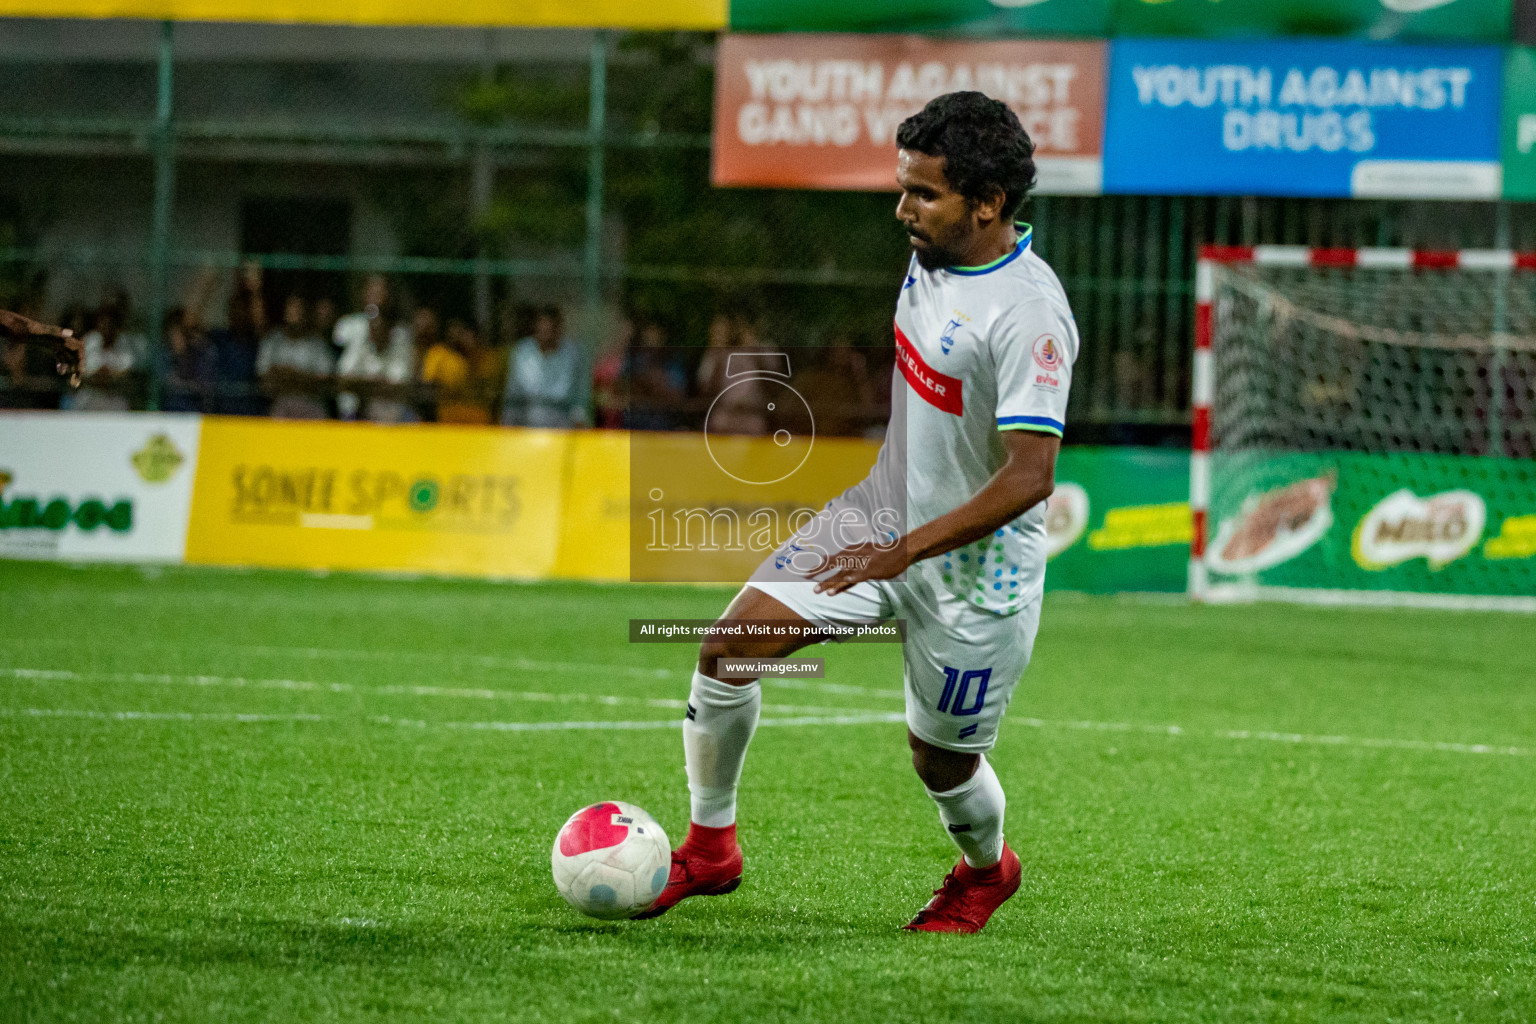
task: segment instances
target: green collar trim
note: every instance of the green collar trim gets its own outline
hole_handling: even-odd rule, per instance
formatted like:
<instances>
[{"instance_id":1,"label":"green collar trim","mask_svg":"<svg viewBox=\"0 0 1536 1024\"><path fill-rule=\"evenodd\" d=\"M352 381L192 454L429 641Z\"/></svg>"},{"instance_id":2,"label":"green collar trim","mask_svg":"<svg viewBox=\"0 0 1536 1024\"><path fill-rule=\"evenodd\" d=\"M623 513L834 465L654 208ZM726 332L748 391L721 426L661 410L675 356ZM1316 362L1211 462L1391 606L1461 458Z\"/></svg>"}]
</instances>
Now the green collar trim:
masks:
<instances>
[{"instance_id":1,"label":"green collar trim","mask_svg":"<svg viewBox=\"0 0 1536 1024\"><path fill-rule=\"evenodd\" d=\"M974 276L986 274L1001 268L1016 259L1030 246L1032 239L1032 225L1022 222L1017 222L1016 227L1019 231L1019 238L1013 250L1003 256L984 265L973 267L956 267L948 268L951 273L966 276Z\"/></svg>"}]
</instances>

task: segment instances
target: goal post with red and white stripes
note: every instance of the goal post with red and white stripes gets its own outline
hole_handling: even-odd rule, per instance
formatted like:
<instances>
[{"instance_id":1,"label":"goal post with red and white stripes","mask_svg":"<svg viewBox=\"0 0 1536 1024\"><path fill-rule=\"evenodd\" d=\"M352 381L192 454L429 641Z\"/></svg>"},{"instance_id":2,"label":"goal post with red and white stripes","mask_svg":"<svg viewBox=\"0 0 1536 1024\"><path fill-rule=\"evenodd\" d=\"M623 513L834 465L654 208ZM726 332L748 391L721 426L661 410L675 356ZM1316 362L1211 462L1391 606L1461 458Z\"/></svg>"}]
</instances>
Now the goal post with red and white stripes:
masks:
<instances>
[{"instance_id":1,"label":"goal post with red and white stripes","mask_svg":"<svg viewBox=\"0 0 1536 1024\"><path fill-rule=\"evenodd\" d=\"M1198 253L1192 382L1191 545L1187 588L1195 600L1285 599L1312 602L1507 608L1536 611L1536 272L1536 254L1499 250L1420 251L1411 249L1205 246Z\"/></svg>"}]
</instances>

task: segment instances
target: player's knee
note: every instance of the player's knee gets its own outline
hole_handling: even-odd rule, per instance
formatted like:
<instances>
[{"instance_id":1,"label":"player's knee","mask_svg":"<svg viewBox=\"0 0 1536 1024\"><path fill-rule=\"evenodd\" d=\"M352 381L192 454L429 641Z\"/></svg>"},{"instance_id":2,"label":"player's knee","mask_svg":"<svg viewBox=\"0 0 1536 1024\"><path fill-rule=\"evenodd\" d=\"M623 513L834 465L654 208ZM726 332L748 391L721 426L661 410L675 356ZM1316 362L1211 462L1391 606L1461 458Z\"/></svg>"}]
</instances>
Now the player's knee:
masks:
<instances>
[{"instance_id":1,"label":"player's knee","mask_svg":"<svg viewBox=\"0 0 1536 1024\"><path fill-rule=\"evenodd\" d=\"M718 679L718 663L721 658L747 657L747 652L741 649L743 644L737 639L716 636L712 636L701 643L698 665L699 672L707 677Z\"/></svg>"},{"instance_id":2,"label":"player's knee","mask_svg":"<svg viewBox=\"0 0 1536 1024\"><path fill-rule=\"evenodd\" d=\"M707 641L701 645L698 661L698 670L700 674L710 678L718 679L718 659L728 656L723 642Z\"/></svg>"},{"instance_id":3,"label":"player's knee","mask_svg":"<svg viewBox=\"0 0 1536 1024\"><path fill-rule=\"evenodd\" d=\"M739 636L723 636L713 633L701 644L697 670L702 674L713 679L720 679L718 672L720 660L741 658L774 659L787 656L796 648L796 644L746 638ZM734 619L721 619L715 625L724 626L737 625ZM741 678L721 681L735 683L747 683L748 679Z\"/></svg>"},{"instance_id":4,"label":"player's knee","mask_svg":"<svg viewBox=\"0 0 1536 1024\"><path fill-rule=\"evenodd\" d=\"M961 786L974 775L979 764L979 755L948 750L928 744L909 731L908 735L914 769L926 788L934 792L947 792Z\"/></svg>"}]
</instances>

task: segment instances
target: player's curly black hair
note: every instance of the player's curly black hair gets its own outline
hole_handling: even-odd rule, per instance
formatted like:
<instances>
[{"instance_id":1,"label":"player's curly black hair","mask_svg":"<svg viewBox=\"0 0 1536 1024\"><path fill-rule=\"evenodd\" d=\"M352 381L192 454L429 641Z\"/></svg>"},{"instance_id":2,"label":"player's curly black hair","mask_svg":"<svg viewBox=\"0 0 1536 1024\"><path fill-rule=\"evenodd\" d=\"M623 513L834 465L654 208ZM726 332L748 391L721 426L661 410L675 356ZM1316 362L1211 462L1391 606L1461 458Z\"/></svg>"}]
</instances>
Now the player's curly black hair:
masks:
<instances>
[{"instance_id":1,"label":"player's curly black hair","mask_svg":"<svg viewBox=\"0 0 1536 1024\"><path fill-rule=\"evenodd\" d=\"M982 200L993 188L1001 188L1005 195L1003 216L1014 217L1035 180L1034 145L1014 112L1004 103L975 91L958 91L934 97L921 111L902 122L895 135L898 147L945 158L945 177L954 190L971 200Z\"/></svg>"}]
</instances>

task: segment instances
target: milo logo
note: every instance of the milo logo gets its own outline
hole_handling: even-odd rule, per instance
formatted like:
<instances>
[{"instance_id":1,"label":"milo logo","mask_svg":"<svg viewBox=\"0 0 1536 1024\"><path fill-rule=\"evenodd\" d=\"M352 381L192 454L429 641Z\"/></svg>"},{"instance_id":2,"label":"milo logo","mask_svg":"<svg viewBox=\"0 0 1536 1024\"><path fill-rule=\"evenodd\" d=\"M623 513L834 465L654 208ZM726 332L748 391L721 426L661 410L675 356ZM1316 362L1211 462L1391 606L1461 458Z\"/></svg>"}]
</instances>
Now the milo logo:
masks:
<instances>
[{"instance_id":1,"label":"milo logo","mask_svg":"<svg viewBox=\"0 0 1536 1024\"><path fill-rule=\"evenodd\" d=\"M104 526L114 532L128 532L133 526L132 501L124 499L109 506L99 499L91 498L75 503L62 496L56 496L46 501L31 495L5 495L13 478L10 472L0 470L0 529L38 529L61 531L71 524L88 533Z\"/></svg>"},{"instance_id":2,"label":"milo logo","mask_svg":"<svg viewBox=\"0 0 1536 1024\"><path fill-rule=\"evenodd\" d=\"M1486 505L1480 496L1468 490L1455 490L1421 498L1408 489L1402 489L1384 498L1361 519L1352 537L1352 554L1357 564L1370 571L1383 570L1418 557L1425 558L1430 568L1437 570L1469 553L1481 539L1486 521Z\"/></svg>"}]
</instances>

